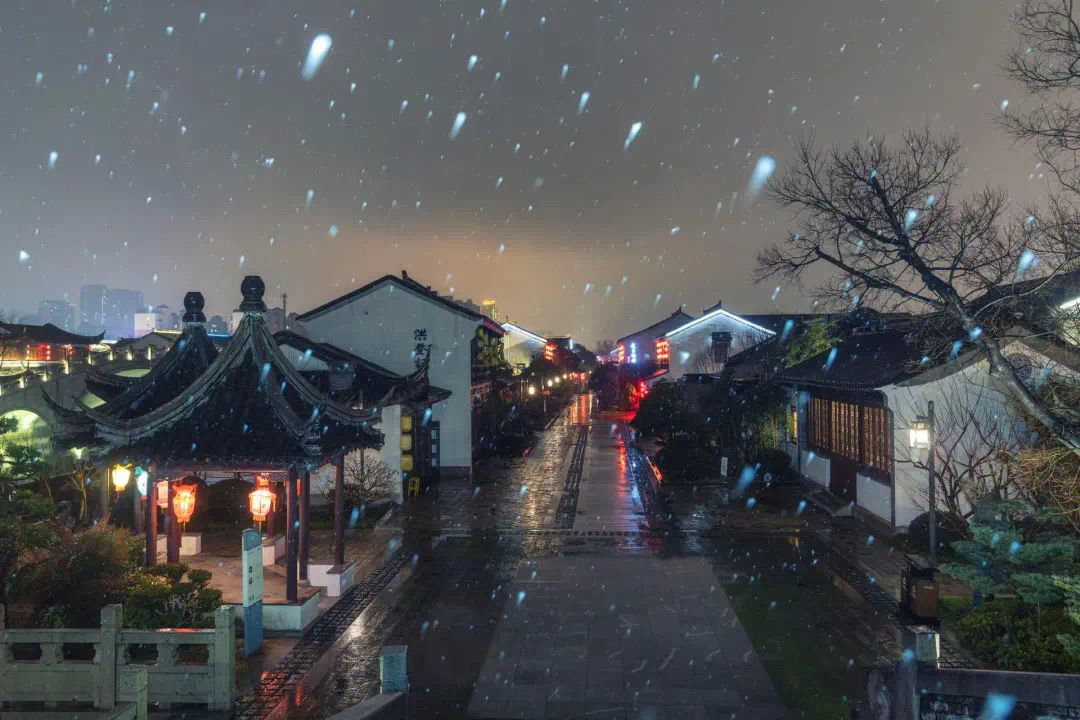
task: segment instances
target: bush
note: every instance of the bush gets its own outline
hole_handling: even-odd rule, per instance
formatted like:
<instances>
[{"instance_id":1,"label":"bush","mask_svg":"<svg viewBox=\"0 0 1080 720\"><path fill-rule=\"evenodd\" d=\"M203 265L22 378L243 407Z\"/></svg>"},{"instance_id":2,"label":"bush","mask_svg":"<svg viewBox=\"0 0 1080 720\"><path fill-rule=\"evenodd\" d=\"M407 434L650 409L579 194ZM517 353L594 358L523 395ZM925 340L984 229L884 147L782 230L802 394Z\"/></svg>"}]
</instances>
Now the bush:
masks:
<instances>
[{"instance_id":1,"label":"bush","mask_svg":"<svg viewBox=\"0 0 1080 720\"><path fill-rule=\"evenodd\" d=\"M1033 606L1023 604L1016 600L1000 598L985 602L981 608L974 610L953 626L960 644L993 669L1017 671L1070 673L1080 672L1080 660L1065 652L1056 635L1071 633L1075 628L1062 609L1056 608L1043 609L1039 614Z\"/></svg>"},{"instance_id":2,"label":"bush","mask_svg":"<svg viewBox=\"0 0 1080 720\"><path fill-rule=\"evenodd\" d=\"M42 627L95 628L100 625L100 609L105 605L123 601L141 550L139 539L131 537L127 530L103 525L98 525L82 532L61 531L47 555L22 567L16 579L15 598L32 606L34 623Z\"/></svg>"},{"instance_id":3,"label":"bush","mask_svg":"<svg viewBox=\"0 0 1080 720\"><path fill-rule=\"evenodd\" d=\"M208 586L212 574L203 570L191 570L185 564L162 564L149 567L135 573L133 584L124 602L124 626L137 629L154 629L178 627L197 628L208 628L214 625L213 613L222 603L222 592Z\"/></svg>"},{"instance_id":4,"label":"bush","mask_svg":"<svg viewBox=\"0 0 1080 720\"><path fill-rule=\"evenodd\" d=\"M938 522L935 536L939 549L949 549L952 543L957 540L963 540L966 536L966 523L961 517L937 510L936 514ZM919 515L912 520L908 527L907 535L914 547L922 548L922 552L926 552L929 545L929 523L930 513L926 512Z\"/></svg>"},{"instance_id":5,"label":"bush","mask_svg":"<svg viewBox=\"0 0 1080 720\"><path fill-rule=\"evenodd\" d=\"M791 465L791 459L789 455L782 450L774 448L766 448L759 452L754 459L754 464L759 464L761 473L768 473L772 477L774 482L778 482L784 478Z\"/></svg>"},{"instance_id":6,"label":"bush","mask_svg":"<svg viewBox=\"0 0 1080 720\"><path fill-rule=\"evenodd\" d=\"M707 478L719 476L719 462L701 443L696 437L688 435L676 435L665 442L663 448L657 452L654 460L664 476L665 481L684 482L694 482Z\"/></svg>"}]
</instances>

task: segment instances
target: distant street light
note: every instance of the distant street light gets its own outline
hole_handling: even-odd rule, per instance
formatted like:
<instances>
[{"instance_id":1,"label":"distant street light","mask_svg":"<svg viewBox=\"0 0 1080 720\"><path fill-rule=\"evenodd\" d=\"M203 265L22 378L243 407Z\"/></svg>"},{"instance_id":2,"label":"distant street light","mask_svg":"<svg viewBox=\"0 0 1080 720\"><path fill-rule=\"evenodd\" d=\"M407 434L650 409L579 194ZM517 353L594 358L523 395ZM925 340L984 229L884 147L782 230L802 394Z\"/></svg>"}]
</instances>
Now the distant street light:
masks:
<instances>
[{"instance_id":1,"label":"distant street light","mask_svg":"<svg viewBox=\"0 0 1080 720\"><path fill-rule=\"evenodd\" d=\"M536 387L533 385L529 385L527 391L529 396L534 396L536 393Z\"/></svg>"}]
</instances>

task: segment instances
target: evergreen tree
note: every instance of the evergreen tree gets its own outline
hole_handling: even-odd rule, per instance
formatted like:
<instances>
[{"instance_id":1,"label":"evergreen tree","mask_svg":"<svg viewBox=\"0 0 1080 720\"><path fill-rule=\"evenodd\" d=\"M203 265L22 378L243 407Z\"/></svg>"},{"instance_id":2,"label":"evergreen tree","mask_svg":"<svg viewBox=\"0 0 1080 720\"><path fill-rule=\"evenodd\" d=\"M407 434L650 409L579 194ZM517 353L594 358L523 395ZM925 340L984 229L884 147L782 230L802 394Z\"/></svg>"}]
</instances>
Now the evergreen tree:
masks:
<instances>
[{"instance_id":1,"label":"evergreen tree","mask_svg":"<svg viewBox=\"0 0 1080 720\"><path fill-rule=\"evenodd\" d=\"M1038 607L1061 602L1064 598L1064 591L1053 575L1067 573L1073 562L1074 545L1071 539L1058 532L1045 516L1021 501L988 498L978 504L970 522L971 539L952 542L951 548L967 562L947 563L941 566L942 571L968 584L974 589L987 594L1014 593L1024 602Z\"/></svg>"}]
</instances>

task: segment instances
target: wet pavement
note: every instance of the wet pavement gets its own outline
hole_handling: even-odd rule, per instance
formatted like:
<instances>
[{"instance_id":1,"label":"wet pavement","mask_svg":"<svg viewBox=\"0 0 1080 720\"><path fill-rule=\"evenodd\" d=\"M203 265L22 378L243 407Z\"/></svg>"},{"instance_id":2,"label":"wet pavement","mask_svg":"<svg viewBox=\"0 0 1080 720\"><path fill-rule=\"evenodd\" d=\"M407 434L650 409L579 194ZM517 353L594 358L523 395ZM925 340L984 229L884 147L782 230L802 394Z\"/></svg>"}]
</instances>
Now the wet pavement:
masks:
<instances>
[{"instance_id":1,"label":"wet pavement","mask_svg":"<svg viewBox=\"0 0 1080 720\"><path fill-rule=\"evenodd\" d=\"M809 542L798 542L809 519L795 516L793 498L763 493L756 507L728 500L722 488L679 489L662 502L651 492L641 452L624 447L623 416L590 414L586 395L542 437L530 455L483 468L475 482L448 480L409 504L396 520L404 542L401 552L407 576L365 603L352 624L334 637L332 666L317 687L294 684L289 717L320 720L378 693L378 654L383 645L407 645L411 718L603 717L608 718L745 717L834 717L861 685L861 667L893 651L889 621L875 608L848 601L815 566L818 560ZM785 643L790 640L814 647L797 682L787 676ZM792 628L770 621L773 612Z\"/></svg>"}]
</instances>

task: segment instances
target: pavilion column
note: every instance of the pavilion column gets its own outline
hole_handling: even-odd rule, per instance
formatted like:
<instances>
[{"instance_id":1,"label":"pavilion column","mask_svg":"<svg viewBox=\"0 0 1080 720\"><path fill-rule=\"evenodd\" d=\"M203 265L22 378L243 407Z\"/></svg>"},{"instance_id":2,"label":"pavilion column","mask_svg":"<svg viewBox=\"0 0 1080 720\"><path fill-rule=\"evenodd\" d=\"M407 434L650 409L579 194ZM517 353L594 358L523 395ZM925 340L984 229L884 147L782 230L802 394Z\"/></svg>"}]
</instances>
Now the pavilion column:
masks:
<instances>
[{"instance_id":1,"label":"pavilion column","mask_svg":"<svg viewBox=\"0 0 1080 720\"><path fill-rule=\"evenodd\" d=\"M298 500L296 490L297 474L294 468L290 467L288 471L285 489L286 499L286 541L287 551L286 598L287 602L296 602L298 598L298 537L299 533L298 506Z\"/></svg>"},{"instance_id":2,"label":"pavilion column","mask_svg":"<svg viewBox=\"0 0 1080 720\"><path fill-rule=\"evenodd\" d=\"M133 509L133 521L134 533L137 535L143 532L144 525L143 523L145 514L141 505L142 497L138 487L137 475L134 482L128 483L132 487Z\"/></svg>"},{"instance_id":3,"label":"pavilion column","mask_svg":"<svg viewBox=\"0 0 1080 720\"><path fill-rule=\"evenodd\" d=\"M144 565L149 566L156 564L157 550L157 483L148 478L147 483L147 496L145 500L144 513L145 551Z\"/></svg>"},{"instance_id":4,"label":"pavilion column","mask_svg":"<svg viewBox=\"0 0 1080 720\"><path fill-rule=\"evenodd\" d=\"M335 458L335 481L334 504L334 565L344 565L344 532L345 528L344 505L344 452L340 452Z\"/></svg>"},{"instance_id":5,"label":"pavilion column","mask_svg":"<svg viewBox=\"0 0 1080 720\"><path fill-rule=\"evenodd\" d=\"M299 503L299 520L300 524L299 539L299 579L301 583L308 584L308 572L310 537L310 489L311 475L309 470L305 470L301 478L301 483Z\"/></svg>"},{"instance_id":6,"label":"pavilion column","mask_svg":"<svg viewBox=\"0 0 1080 720\"><path fill-rule=\"evenodd\" d=\"M277 526L277 517L280 511L281 504L279 501L280 497L279 486L271 481L269 489L274 493L274 499L271 512L269 514L265 529L266 536L272 540L276 536Z\"/></svg>"},{"instance_id":7,"label":"pavilion column","mask_svg":"<svg viewBox=\"0 0 1080 720\"><path fill-rule=\"evenodd\" d=\"M101 511L100 519L103 523L108 516L109 510L109 489L112 484L112 465L109 465L101 475L102 481L98 488L99 494L100 509Z\"/></svg>"},{"instance_id":8,"label":"pavilion column","mask_svg":"<svg viewBox=\"0 0 1080 720\"><path fill-rule=\"evenodd\" d=\"M170 482L168 494L168 503L166 513L166 527L167 557L166 559L168 563L178 563L180 560L180 547L181 541L179 524L176 519L174 502L175 494L174 489Z\"/></svg>"}]
</instances>

